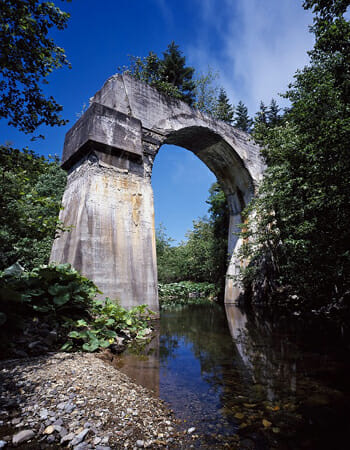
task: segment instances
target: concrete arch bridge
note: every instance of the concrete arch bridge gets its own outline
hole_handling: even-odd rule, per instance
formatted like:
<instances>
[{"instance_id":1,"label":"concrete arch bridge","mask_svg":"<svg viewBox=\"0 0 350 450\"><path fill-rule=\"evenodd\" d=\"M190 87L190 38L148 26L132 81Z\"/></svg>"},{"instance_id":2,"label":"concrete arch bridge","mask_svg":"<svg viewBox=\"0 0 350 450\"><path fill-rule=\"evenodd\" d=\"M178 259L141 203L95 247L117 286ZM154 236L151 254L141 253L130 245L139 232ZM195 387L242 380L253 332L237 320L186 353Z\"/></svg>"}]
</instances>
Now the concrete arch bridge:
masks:
<instances>
[{"instance_id":1,"label":"concrete arch bridge","mask_svg":"<svg viewBox=\"0 0 350 450\"><path fill-rule=\"evenodd\" d=\"M126 75L117 74L108 79L100 91L95 94L88 109L67 133L63 150L62 165L68 172L68 180L63 199L63 207L60 218L64 224L73 226L71 231L63 234L54 241L50 261L71 263L75 268L94 281L103 293L111 298L119 298L121 305L128 308L145 302L153 311L158 311L157 274L153 195L151 180L153 163L162 144L166 143L181 146L197 155L216 176L227 197L230 213L230 222L228 252L231 257L226 280L225 303L233 303L241 293L230 276L236 273L238 261L236 253L241 243L235 232L241 220L241 211L253 196L257 185L263 176L264 165L260 157L259 147L252 142L247 134L190 107L186 103L161 94L155 89Z\"/></svg>"}]
</instances>

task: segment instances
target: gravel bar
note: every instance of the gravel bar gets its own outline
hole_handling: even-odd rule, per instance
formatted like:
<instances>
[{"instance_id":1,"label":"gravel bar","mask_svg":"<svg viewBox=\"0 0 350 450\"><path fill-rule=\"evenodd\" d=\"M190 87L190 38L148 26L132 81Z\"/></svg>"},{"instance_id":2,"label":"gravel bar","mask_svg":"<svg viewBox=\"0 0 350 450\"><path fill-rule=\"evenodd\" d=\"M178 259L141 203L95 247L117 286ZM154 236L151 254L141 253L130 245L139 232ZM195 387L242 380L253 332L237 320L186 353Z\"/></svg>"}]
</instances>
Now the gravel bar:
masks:
<instances>
[{"instance_id":1,"label":"gravel bar","mask_svg":"<svg viewBox=\"0 0 350 450\"><path fill-rule=\"evenodd\" d=\"M145 388L134 383L125 375L93 354L81 353L51 353L41 357L0 361L0 448L53 449L57 448L90 449L105 450L112 449L165 448L178 449L196 447L196 435L179 430L179 422L162 401Z\"/></svg>"}]
</instances>

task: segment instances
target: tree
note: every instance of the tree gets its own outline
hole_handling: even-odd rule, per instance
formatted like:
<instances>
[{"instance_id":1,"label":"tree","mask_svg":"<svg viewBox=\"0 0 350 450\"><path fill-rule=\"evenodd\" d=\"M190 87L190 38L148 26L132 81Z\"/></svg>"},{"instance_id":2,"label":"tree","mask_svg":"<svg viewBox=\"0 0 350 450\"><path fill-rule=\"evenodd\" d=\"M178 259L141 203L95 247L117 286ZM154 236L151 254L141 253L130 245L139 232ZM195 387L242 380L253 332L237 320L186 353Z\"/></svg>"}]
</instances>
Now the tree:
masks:
<instances>
[{"instance_id":1,"label":"tree","mask_svg":"<svg viewBox=\"0 0 350 450\"><path fill-rule=\"evenodd\" d=\"M52 96L46 97L43 92L41 85L47 83L46 77L55 69L68 64L64 50L55 44L48 34L50 29L55 28L62 31L66 26L69 15L63 12L51 2L44 2L37 0L2 0L0 6L0 118L7 119L9 124L26 133L32 133L42 124L51 125L63 125L67 122L61 118L59 114L62 110L62 106L57 103Z\"/></svg>"},{"instance_id":2,"label":"tree","mask_svg":"<svg viewBox=\"0 0 350 450\"><path fill-rule=\"evenodd\" d=\"M143 58L132 56L129 57L130 61L130 65L127 67L118 68L118 70L131 76L136 79L146 83L167 95L172 97L181 99L182 97L181 93L178 87L162 79L162 61L154 52L150 51L148 55Z\"/></svg>"},{"instance_id":3,"label":"tree","mask_svg":"<svg viewBox=\"0 0 350 450\"><path fill-rule=\"evenodd\" d=\"M44 264L48 262L53 240L59 227L58 216L62 197L66 181L66 173L59 166L57 160L50 161L27 150L20 151L6 146L0 146L0 270L5 268L18 261L28 269L40 264Z\"/></svg>"},{"instance_id":4,"label":"tree","mask_svg":"<svg viewBox=\"0 0 350 450\"><path fill-rule=\"evenodd\" d=\"M261 101L260 104L259 110L256 115L254 122L255 124L258 123L267 124L268 122L268 109L264 103L265 102Z\"/></svg>"},{"instance_id":5,"label":"tree","mask_svg":"<svg viewBox=\"0 0 350 450\"><path fill-rule=\"evenodd\" d=\"M168 46L166 51L163 54L163 58L161 68L161 80L170 84L178 88L178 89L181 94L181 99L190 105L192 105L194 101L195 84L193 80L194 71L194 67L186 67L186 57L181 55L183 54L173 40Z\"/></svg>"},{"instance_id":6,"label":"tree","mask_svg":"<svg viewBox=\"0 0 350 450\"><path fill-rule=\"evenodd\" d=\"M121 73L126 73L139 80L147 83L165 94L182 100L192 105L194 101L196 84L192 79L194 72L194 68L185 66L186 59L182 54L178 46L173 42L168 45L167 49L163 54L163 59L159 58L152 50L145 58L130 56L130 65L118 69Z\"/></svg>"},{"instance_id":7,"label":"tree","mask_svg":"<svg viewBox=\"0 0 350 450\"><path fill-rule=\"evenodd\" d=\"M203 112L208 114L212 114L215 110L217 104L217 100L219 89L215 81L219 78L218 72L214 72L212 68L208 67L207 73L203 73L195 79L195 102L193 106Z\"/></svg>"},{"instance_id":8,"label":"tree","mask_svg":"<svg viewBox=\"0 0 350 450\"><path fill-rule=\"evenodd\" d=\"M221 120L230 124L232 123L234 114L234 109L232 105L230 104L226 93L224 89L222 88L221 88L213 114L215 118Z\"/></svg>"},{"instance_id":9,"label":"tree","mask_svg":"<svg viewBox=\"0 0 350 450\"><path fill-rule=\"evenodd\" d=\"M267 137L268 131L269 128L274 127L281 123L283 117L279 114L280 110L278 106L276 101L272 98L269 108L261 101L259 110L256 115L254 119L254 125L253 129L252 134L254 138L259 144L263 145Z\"/></svg>"},{"instance_id":10,"label":"tree","mask_svg":"<svg viewBox=\"0 0 350 450\"><path fill-rule=\"evenodd\" d=\"M248 132L249 132L251 125L252 122L248 115L248 110L246 106L244 105L242 101L239 101L236 108L235 117L233 125L237 128L243 131Z\"/></svg>"},{"instance_id":11,"label":"tree","mask_svg":"<svg viewBox=\"0 0 350 450\"><path fill-rule=\"evenodd\" d=\"M282 122L267 131L264 152L268 168L253 208L254 213L247 235L251 240L245 245L252 262L250 268L257 268L250 279L248 270L248 285L258 273L263 271L272 301L282 291L291 294L283 296L283 302L289 299L291 308L337 313L338 320L346 320L349 313L350 271L350 255L348 243L350 239L349 219L350 215L350 156L349 151L350 129L350 110L348 93L350 77L350 23L344 16L348 2L336 0L303 2L305 8L312 8L315 15L312 29L316 38L314 49L310 53L310 64L297 73L285 96L292 103Z\"/></svg>"},{"instance_id":12,"label":"tree","mask_svg":"<svg viewBox=\"0 0 350 450\"><path fill-rule=\"evenodd\" d=\"M229 222L230 215L227 200L225 194L219 184L216 182L211 185L209 192L209 196L207 202L209 206L210 221L213 231L213 240L212 265L215 269L213 280L221 290L223 293L225 284L225 279L228 262L228 244Z\"/></svg>"},{"instance_id":13,"label":"tree","mask_svg":"<svg viewBox=\"0 0 350 450\"><path fill-rule=\"evenodd\" d=\"M277 104L277 103L273 98L270 103L269 108L267 112L267 117L269 126L276 126L279 122L281 118L279 114L280 110L280 109Z\"/></svg>"}]
</instances>

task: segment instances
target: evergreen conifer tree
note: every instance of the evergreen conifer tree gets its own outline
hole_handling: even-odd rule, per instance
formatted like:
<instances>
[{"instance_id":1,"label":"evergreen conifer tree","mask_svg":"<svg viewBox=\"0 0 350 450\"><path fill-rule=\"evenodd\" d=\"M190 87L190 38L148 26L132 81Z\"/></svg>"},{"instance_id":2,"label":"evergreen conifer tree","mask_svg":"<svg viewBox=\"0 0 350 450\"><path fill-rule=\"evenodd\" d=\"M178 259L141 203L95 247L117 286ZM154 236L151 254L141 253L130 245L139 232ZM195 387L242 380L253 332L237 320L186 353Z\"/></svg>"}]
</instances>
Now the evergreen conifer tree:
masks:
<instances>
[{"instance_id":1,"label":"evergreen conifer tree","mask_svg":"<svg viewBox=\"0 0 350 450\"><path fill-rule=\"evenodd\" d=\"M272 99L267 113L267 117L269 126L274 126L276 125L280 122L281 116L279 115L280 109L277 103L274 99Z\"/></svg>"},{"instance_id":2,"label":"evergreen conifer tree","mask_svg":"<svg viewBox=\"0 0 350 450\"><path fill-rule=\"evenodd\" d=\"M224 89L222 88L221 87L220 92L217 101L217 103L213 114L215 118L226 122L230 124L232 123L234 114L234 109L232 105L230 104L226 93Z\"/></svg>"},{"instance_id":3,"label":"evergreen conifer tree","mask_svg":"<svg viewBox=\"0 0 350 450\"><path fill-rule=\"evenodd\" d=\"M247 108L242 101L239 101L239 102L236 108L236 112L235 116L234 125L237 128L243 130L241 131L249 132L252 122L248 115L248 110Z\"/></svg>"},{"instance_id":4,"label":"evergreen conifer tree","mask_svg":"<svg viewBox=\"0 0 350 450\"><path fill-rule=\"evenodd\" d=\"M265 105L263 101L261 101L260 104L259 110L256 115L254 120L255 124L258 122L263 124L267 124L268 122L268 109L266 105Z\"/></svg>"},{"instance_id":5,"label":"evergreen conifer tree","mask_svg":"<svg viewBox=\"0 0 350 450\"><path fill-rule=\"evenodd\" d=\"M195 84L192 79L194 72L194 68L185 66L186 60L185 56L182 56L182 53L179 49L179 47L173 40L168 46L167 50L163 54L161 73L161 80L177 87L181 94L181 99L185 101L190 105L192 105L194 101L194 96Z\"/></svg>"}]
</instances>

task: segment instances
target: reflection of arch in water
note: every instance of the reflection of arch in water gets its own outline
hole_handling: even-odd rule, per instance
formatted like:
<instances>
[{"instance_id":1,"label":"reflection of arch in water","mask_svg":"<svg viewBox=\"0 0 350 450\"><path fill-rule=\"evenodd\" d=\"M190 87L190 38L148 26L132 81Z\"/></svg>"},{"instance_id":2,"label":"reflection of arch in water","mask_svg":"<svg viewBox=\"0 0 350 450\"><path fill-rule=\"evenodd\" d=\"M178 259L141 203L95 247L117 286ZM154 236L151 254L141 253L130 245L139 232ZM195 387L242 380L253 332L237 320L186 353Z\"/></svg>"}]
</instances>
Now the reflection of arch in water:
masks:
<instances>
[{"instance_id":1,"label":"reflection of arch in water","mask_svg":"<svg viewBox=\"0 0 350 450\"><path fill-rule=\"evenodd\" d=\"M259 155L259 148L251 142L248 135L191 108L187 104L163 95L153 88L124 75L117 75L110 78L93 98L90 107L67 134L63 155L63 167L69 171L67 187L64 195L61 219L65 224L74 226L72 232L63 234L54 244L50 260L60 262L70 262L85 275L94 280L103 292L113 298L118 297L126 308L146 302L153 310L158 310L153 197L151 178L153 163L160 146L165 143L179 145L195 153L216 176L227 197L230 211L229 254L231 258L228 270L225 298L227 303L235 300L240 293L229 275L234 275L237 262L235 255L241 243L234 233L241 220L241 211L254 195L255 188L262 176L264 168Z\"/></svg>"},{"instance_id":2,"label":"reflection of arch in water","mask_svg":"<svg viewBox=\"0 0 350 450\"><path fill-rule=\"evenodd\" d=\"M255 384L262 386L269 401L273 401L279 398L282 394L286 395L287 392L290 397L295 396L296 386L297 365L295 349L288 340L283 338L281 331L275 337L273 329L273 324L265 320L265 322L259 322L259 316L253 317L248 315L234 304L226 304L225 307L227 319L231 335L233 338L238 351Z\"/></svg>"}]
</instances>

